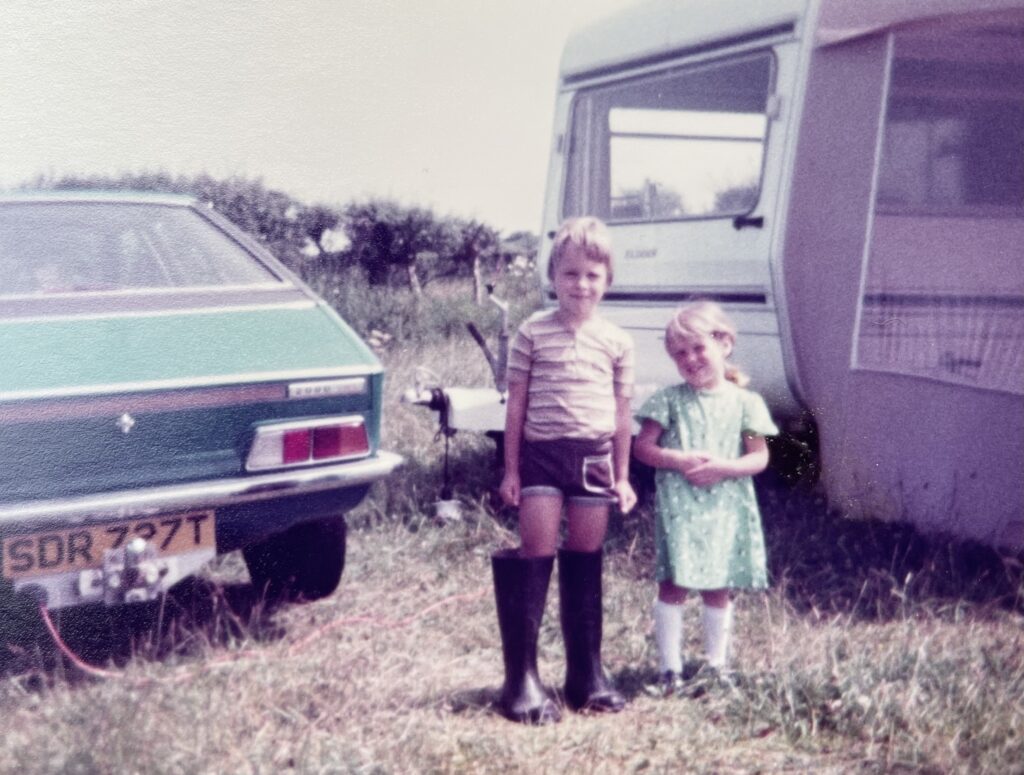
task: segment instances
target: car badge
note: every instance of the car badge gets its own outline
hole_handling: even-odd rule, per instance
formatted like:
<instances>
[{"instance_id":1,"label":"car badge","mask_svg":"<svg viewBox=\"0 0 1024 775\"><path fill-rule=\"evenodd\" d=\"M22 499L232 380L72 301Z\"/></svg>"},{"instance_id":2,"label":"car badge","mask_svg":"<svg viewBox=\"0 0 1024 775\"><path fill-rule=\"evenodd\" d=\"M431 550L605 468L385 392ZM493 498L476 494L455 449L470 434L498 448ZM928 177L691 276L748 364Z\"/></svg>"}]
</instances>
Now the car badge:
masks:
<instances>
[{"instance_id":1,"label":"car badge","mask_svg":"<svg viewBox=\"0 0 1024 775\"><path fill-rule=\"evenodd\" d=\"M116 424L123 434L129 434L136 423L136 421L129 413L124 413L117 419Z\"/></svg>"}]
</instances>

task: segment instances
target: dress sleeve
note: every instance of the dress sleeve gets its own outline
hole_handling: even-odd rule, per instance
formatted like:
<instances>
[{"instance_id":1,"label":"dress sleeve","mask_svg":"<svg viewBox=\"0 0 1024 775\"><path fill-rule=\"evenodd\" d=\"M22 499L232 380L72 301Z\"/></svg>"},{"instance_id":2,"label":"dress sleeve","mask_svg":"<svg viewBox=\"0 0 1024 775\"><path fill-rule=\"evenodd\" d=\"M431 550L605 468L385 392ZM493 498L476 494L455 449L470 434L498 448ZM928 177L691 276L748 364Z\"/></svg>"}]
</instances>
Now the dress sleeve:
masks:
<instances>
[{"instance_id":1,"label":"dress sleeve","mask_svg":"<svg viewBox=\"0 0 1024 775\"><path fill-rule=\"evenodd\" d=\"M512 383L526 382L529 376L532 358L533 341L529 329L527 321L520 326L510 345L507 367L507 382Z\"/></svg>"},{"instance_id":2,"label":"dress sleeve","mask_svg":"<svg viewBox=\"0 0 1024 775\"><path fill-rule=\"evenodd\" d=\"M666 391L662 389L650 396L635 413L635 417L638 422L642 422L645 418L653 420L666 429L670 426L670 410L668 396Z\"/></svg>"},{"instance_id":3,"label":"dress sleeve","mask_svg":"<svg viewBox=\"0 0 1024 775\"><path fill-rule=\"evenodd\" d=\"M763 436L777 435L780 431L771 417L763 397L756 393L747 390L743 406L742 432Z\"/></svg>"}]
</instances>

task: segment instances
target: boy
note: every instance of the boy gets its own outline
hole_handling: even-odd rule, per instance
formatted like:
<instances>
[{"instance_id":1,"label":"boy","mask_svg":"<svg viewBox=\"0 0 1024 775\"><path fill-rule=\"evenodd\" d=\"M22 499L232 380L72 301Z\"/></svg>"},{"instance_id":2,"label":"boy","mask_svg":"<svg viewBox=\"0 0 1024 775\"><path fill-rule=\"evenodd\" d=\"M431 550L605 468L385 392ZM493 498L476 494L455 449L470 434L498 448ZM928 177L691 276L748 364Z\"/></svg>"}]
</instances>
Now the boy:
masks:
<instances>
[{"instance_id":1,"label":"boy","mask_svg":"<svg viewBox=\"0 0 1024 775\"><path fill-rule=\"evenodd\" d=\"M558 555L561 621L567 656L565 698L572 709L618 712L625 702L604 674L600 658L602 619L602 546L613 501L626 514L637 502L627 477L631 428L630 401L633 388L633 344L629 335L597 315L597 307L613 278L612 255L607 228L597 218L586 217L566 220L555 236L548 271L558 302L557 309L538 312L522 324L513 342L509 356L504 476L498 491L507 504L519 507L520 549L494 554L492 564L506 675L500 702L502 713L514 721L543 724L560 720L558 708L536 673L537 639L556 551ZM563 503L566 507L567 537L563 549L557 548Z\"/></svg>"}]
</instances>

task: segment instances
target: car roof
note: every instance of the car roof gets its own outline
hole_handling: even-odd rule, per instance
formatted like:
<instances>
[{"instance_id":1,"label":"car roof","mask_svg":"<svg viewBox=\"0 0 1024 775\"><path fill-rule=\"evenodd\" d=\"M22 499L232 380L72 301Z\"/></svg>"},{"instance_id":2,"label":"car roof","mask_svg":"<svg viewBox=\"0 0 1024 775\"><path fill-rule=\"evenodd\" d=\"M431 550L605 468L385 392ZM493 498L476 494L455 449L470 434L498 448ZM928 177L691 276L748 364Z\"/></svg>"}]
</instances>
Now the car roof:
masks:
<instances>
[{"instance_id":1,"label":"car roof","mask_svg":"<svg viewBox=\"0 0 1024 775\"><path fill-rule=\"evenodd\" d=\"M21 203L37 203L78 202L101 203L153 204L184 207L195 206L199 203L196 198L186 195L158 192L118 190L43 190L39 191L19 191L0 194L0 204Z\"/></svg>"}]
</instances>

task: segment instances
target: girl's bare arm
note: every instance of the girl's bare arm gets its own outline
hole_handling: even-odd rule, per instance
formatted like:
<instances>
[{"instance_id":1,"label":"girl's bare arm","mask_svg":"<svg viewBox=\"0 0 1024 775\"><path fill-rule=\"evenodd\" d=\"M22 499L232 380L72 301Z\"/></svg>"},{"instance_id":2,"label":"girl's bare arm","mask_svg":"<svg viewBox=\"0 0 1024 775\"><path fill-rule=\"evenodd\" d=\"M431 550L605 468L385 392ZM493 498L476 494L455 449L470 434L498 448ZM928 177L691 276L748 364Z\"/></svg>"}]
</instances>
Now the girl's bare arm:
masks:
<instances>
[{"instance_id":1,"label":"girl's bare arm","mask_svg":"<svg viewBox=\"0 0 1024 775\"><path fill-rule=\"evenodd\" d=\"M642 423L640 431L634 443L634 454L639 461L655 468L661 468L674 470L684 474L692 468L707 459L707 455L703 452L685 451L660 447L657 442L664 430L660 424L650 418L645 418Z\"/></svg>"},{"instance_id":2,"label":"girl's bare arm","mask_svg":"<svg viewBox=\"0 0 1024 775\"><path fill-rule=\"evenodd\" d=\"M688 471L685 475L690 483L699 486L710 486L724 479L751 476L761 472L768 466L769 454L765 437L751 434L743 434L745 453L737 459L727 459L713 456Z\"/></svg>"}]
</instances>

